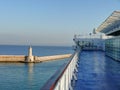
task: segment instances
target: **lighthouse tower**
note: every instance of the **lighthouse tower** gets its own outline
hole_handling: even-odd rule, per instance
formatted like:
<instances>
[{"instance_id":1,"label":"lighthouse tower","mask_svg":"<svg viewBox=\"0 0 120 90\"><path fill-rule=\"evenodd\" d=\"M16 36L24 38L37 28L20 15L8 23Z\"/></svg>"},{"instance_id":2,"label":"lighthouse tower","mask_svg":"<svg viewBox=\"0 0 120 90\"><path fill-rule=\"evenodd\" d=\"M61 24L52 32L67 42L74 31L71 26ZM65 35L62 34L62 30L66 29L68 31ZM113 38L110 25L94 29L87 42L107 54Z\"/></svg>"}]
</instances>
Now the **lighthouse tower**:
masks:
<instances>
[{"instance_id":1,"label":"lighthouse tower","mask_svg":"<svg viewBox=\"0 0 120 90\"><path fill-rule=\"evenodd\" d=\"M28 50L28 53L27 62L33 62L34 60L34 56L32 54L32 47L30 46Z\"/></svg>"}]
</instances>

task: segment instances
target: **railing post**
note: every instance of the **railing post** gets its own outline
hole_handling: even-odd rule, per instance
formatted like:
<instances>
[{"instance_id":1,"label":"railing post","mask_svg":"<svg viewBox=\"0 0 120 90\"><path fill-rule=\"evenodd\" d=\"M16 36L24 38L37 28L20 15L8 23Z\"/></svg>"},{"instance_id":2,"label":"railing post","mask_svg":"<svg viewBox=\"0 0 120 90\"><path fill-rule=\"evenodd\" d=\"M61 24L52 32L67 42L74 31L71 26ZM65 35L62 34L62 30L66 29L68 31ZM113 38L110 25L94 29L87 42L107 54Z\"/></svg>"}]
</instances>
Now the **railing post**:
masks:
<instances>
[{"instance_id":1,"label":"railing post","mask_svg":"<svg viewBox=\"0 0 120 90\"><path fill-rule=\"evenodd\" d=\"M71 65L72 62L71 62L68 68L69 72L68 75L69 73L68 77L69 75L69 90L73 90L71 84L71 74L72 70Z\"/></svg>"},{"instance_id":2,"label":"railing post","mask_svg":"<svg viewBox=\"0 0 120 90\"><path fill-rule=\"evenodd\" d=\"M78 68L78 53L80 52L76 51L74 54L74 55L71 60L66 66L60 75L56 80L56 82L55 82L53 87L51 87L53 88L49 90L73 90L73 84L72 80L75 80L73 81L77 80L77 76L76 75L78 74L76 74L78 71L77 66Z\"/></svg>"},{"instance_id":3,"label":"railing post","mask_svg":"<svg viewBox=\"0 0 120 90\"><path fill-rule=\"evenodd\" d=\"M69 82L69 75L68 77L69 70L67 68L66 73L66 86L65 90L68 90Z\"/></svg>"}]
</instances>

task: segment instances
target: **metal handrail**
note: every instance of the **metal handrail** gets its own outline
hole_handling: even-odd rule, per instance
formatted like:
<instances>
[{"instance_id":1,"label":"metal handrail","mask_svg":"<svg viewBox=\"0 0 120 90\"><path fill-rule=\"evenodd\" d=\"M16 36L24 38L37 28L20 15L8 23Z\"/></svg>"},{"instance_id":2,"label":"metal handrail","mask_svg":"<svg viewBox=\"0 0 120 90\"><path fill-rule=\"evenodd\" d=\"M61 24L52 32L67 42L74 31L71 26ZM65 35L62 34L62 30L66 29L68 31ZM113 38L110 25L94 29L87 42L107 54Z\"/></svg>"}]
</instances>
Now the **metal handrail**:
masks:
<instances>
[{"instance_id":1,"label":"metal handrail","mask_svg":"<svg viewBox=\"0 0 120 90\"><path fill-rule=\"evenodd\" d=\"M76 78L74 71L78 68L76 68L77 64L79 51L76 51L71 61L69 62L60 75L50 88L50 90L73 90L71 84L72 77Z\"/></svg>"},{"instance_id":2,"label":"metal handrail","mask_svg":"<svg viewBox=\"0 0 120 90\"><path fill-rule=\"evenodd\" d=\"M56 72L54 76L51 76L53 77L49 80L48 81L43 87L41 90L73 90L71 85L71 81L73 78L74 76L75 81L77 79L75 74L75 70L77 73L77 67L78 57L80 50L76 49L78 50L72 55L71 59L65 67L65 68L62 69L62 71L60 70Z\"/></svg>"}]
</instances>

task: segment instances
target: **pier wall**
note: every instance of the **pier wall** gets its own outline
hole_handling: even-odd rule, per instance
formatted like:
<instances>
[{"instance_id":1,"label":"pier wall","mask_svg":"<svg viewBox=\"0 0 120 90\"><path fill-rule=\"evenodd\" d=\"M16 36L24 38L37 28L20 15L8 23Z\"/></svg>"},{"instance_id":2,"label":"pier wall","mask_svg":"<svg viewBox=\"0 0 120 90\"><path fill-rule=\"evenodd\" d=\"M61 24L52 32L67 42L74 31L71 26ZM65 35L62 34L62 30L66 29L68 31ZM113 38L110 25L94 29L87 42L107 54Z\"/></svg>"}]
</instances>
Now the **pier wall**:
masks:
<instances>
[{"instance_id":1,"label":"pier wall","mask_svg":"<svg viewBox=\"0 0 120 90\"><path fill-rule=\"evenodd\" d=\"M0 62L24 62L26 60L26 56L22 55L0 55Z\"/></svg>"},{"instance_id":2,"label":"pier wall","mask_svg":"<svg viewBox=\"0 0 120 90\"><path fill-rule=\"evenodd\" d=\"M29 56L20 55L0 55L0 62L28 62L26 61L28 57ZM68 58L72 55L70 54L63 54L65 55L60 55L46 56L40 56L42 57L38 56L33 56L34 61L29 61L32 62L42 62L56 60L61 59Z\"/></svg>"},{"instance_id":3,"label":"pier wall","mask_svg":"<svg viewBox=\"0 0 120 90\"><path fill-rule=\"evenodd\" d=\"M54 60L61 59L68 58L73 54L66 54L62 55L59 55L47 56L40 57L36 56L34 58L36 62L41 62Z\"/></svg>"}]
</instances>

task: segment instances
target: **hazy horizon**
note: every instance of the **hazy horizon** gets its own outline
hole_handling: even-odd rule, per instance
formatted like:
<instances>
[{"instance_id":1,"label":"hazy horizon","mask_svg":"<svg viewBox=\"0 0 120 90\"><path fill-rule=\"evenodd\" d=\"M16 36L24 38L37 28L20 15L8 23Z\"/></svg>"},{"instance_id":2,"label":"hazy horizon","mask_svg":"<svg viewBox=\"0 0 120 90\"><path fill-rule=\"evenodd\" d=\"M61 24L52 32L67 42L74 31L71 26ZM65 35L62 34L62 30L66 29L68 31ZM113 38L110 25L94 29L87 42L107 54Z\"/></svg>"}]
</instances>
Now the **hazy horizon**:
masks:
<instances>
[{"instance_id":1,"label":"hazy horizon","mask_svg":"<svg viewBox=\"0 0 120 90\"><path fill-rule=\"evenodd\" d=\"M107 0L93 0L95 1L87 0L38 0L1 0L0 3L0 14L1 12L0 19L0 45L6 44L7 45L35 45L44 46L42 45L49 46L71 46L74 44L73 40L74 34L88 33L92 32L93 28L97 28L114 10L120 10L120 0L111 0L113 1Z\"/></svg>"},{"instance_id":2,"label":"hazy horizon","mask_svg":"<svg viewBox=\"0 0 120 90\"><path fill-rule=\"evenodd\" d=\"M70 45L48 45L50 44L46 45L42 44L44 45L40 44L42 45L37 44L39 45L35 44L0 44L0 46L45 46L50 47L48 46L53 47L73 47L75 44L74 43Z\"/></svg>"}]
</instances>

